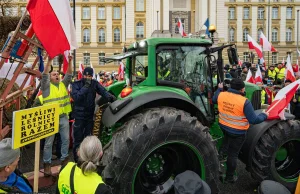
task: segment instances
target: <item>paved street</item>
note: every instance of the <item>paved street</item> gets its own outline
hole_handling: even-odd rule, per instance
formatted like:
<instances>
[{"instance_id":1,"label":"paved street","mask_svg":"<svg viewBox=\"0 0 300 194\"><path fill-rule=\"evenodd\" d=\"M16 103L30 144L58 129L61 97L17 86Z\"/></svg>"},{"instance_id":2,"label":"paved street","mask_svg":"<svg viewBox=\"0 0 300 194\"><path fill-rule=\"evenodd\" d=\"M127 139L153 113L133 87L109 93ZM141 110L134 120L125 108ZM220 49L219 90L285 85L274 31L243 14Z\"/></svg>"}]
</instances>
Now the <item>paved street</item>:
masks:
<instances>
[{"instance_id":1,"label":"paved street","mask_svg":"<svg viewBox=\"0 0 300 194\"><path fill-rule=\"evenodd\" d=\"M225 185L219 182L220 194L254 194L258 192L254 191L257 189L259 183L253 179L252 179L250 174L245 170L245 166L243 163L239 162L238 164L238 168L237 173L238 171L239 178L236 184L229 184ZM20 168L21 168L23 172L33 171L34 153L34 144L31 144L29 148L22 152L22 156L20 162ZM40 193L55 193L56 189L56 185L53 185L53 186L39 190ZM54 159L53 164L59 164L59 160L55 160ZM41 157L40 168L43 168L42 158Z\"/></svg>"}]
</instances>

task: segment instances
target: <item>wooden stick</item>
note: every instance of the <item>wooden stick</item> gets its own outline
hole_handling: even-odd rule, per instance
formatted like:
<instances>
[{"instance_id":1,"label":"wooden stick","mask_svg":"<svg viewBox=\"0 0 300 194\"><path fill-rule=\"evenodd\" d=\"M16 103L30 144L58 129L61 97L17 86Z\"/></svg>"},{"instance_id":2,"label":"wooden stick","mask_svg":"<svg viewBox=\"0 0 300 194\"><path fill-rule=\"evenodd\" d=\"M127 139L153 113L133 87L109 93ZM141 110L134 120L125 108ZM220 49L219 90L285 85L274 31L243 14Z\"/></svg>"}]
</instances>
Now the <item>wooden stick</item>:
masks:
<instances>
[{"instance_id":1,"label":"wooden stick","mask_svg":"<svg viewBox=\"0 0 300 194\"><path fill-rule=\"evenodd\" d=\"M298 181L296 187L296 189L295 194L300 194L300 176L299 174Z\"/></svg>"},{"instance_id":2,"label":"wooden stick","mask_svg":"<svg viewBox=\"0 0 300 194\"><path fill-rule=\"evenodd\" d=\"M40 152L40 140L39 140L35 142L35 156L34 171L34 193L37 193L38 192L39 176L39 168Z\"/></svg>"}]
</instances>

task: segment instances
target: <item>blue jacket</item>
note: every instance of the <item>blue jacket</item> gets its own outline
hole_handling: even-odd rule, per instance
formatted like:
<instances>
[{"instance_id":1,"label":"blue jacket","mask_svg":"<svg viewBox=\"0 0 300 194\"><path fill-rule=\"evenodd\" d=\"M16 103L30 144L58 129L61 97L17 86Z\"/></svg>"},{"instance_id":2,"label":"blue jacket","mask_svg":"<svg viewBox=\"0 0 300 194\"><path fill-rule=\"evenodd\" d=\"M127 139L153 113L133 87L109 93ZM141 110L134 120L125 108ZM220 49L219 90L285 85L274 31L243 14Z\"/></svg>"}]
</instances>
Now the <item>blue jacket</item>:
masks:
<instances>
[{"instance_id":1,"label":"blue jacket","mask_svg":"<svg viewBox=\"0 0 300 194\"><path fill-rule=\"evenodd\" d=\"M261 113L257 115L256 114L254 111L254 109L250 101L248 99L245 101L244 108L244 113L247 119L250 124L258 124L266 120L267 119L267 115L263 113ZM243 134L247 132L243 130L239 130L220 124L219 122L220 127L224 130L230 133L235 134ZM215 93L212 100L213 102L213 103L217 104L218 101L218 97L221 91L220 87ZM229 92L237 94L239 94L241 93L237 90L236 90L229 88L228 91Z\"/></svg>"},{"instance_id":2,"label":"blue jacket","mask_svg":"<svg viewBox=\"0 0 300 194\"><path fill-rule=\"evenodd\" d=\"M99 82L95 80L91 80L91 84L89 88L84 87L85 83L84 79L82 79L77 81L72 84L71 96L74 101L73 111L73 115L75 119L88 119L92 120L93 118L94 113L95 109L95 103L96 93L97 93L108 100L106 101L112 102L114 98L113 97L110 93L106 91L106 89L102 86L101 86Z\"/></svg>"}]
</instances>

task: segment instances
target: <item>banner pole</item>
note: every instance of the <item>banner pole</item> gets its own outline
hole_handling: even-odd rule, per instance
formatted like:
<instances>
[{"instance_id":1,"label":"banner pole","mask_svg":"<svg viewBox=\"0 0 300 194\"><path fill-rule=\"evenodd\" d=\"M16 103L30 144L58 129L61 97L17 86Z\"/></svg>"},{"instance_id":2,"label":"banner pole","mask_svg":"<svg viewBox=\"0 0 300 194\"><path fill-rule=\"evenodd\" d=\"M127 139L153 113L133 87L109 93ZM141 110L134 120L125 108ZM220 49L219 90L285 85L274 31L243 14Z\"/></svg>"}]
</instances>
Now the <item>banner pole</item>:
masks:
<instances>
[{"instance_id":1,"label":"banner pole","mask_svg":"<svg viewBox=\"0 0 300 194\"><path fill-rule=\"evenodd\" d=\"M34 170L34 193L37 193L38 192L39 176L39 168L40 152L40 140L39 140L35 142L35 155Z\"/></svg>"}]
</instances>

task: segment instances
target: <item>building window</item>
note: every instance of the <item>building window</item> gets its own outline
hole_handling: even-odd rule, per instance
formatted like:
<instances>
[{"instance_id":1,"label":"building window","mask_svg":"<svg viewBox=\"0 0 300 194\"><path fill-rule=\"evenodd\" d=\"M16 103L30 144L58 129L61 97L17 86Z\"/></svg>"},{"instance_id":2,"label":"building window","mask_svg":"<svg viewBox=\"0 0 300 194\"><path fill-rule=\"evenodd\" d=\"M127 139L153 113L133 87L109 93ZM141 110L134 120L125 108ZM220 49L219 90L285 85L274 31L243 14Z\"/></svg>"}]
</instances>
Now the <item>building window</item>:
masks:
<instances>
[{"instance_id":1,"label":"building window","mask_svg":"<svg viewBox=\"0 0 300 194\"><path fill-rule=\"evenodd\" d=\"M258 7L258 19L264 19L264 8L262 7Z\"/></svg>"},{"instance_id":2,"label":"building window","mask_svg":"<svg viewBox=\"0 0 300 194\"><path fill-rule=\"evenodd\" d=\"M294 2L294 0L288 0L288 2Z\"/></svg>"},{"instance_id":3,"label":"building window","mask_svg":"<svg viewBox=\"0 0 300 194\"><path fill-rule=\"evenodd\" d=\"M259 29L258 30L258 34L257 32L258 37L257 39L259 43L260 40L260 36L262 32L263 34L263 29L261 28Z\"/></svg>"},{"instance_id":4,"label":"building window","mask_svg":"<svg viewBox=\"0 0 300 194\"><path fill-rule=\"evenodd\" d=\"M120 15L120 7L115 7L113 8L114 12L114 18L112 19L120 19L121 18Z\"/></svg>"},{"instance_id":5,"label":"building window","mask_svg":"<svg viewBox=\"0 0 300 194\"><path fill-rule=\"evenodd\" d=\"M59 66L59 56L57 56L53 58L52 65L55 66Z\"/></svg>"},{"instance_id":6,"label":"building window","mask_svg":"<svg viewBox=\"0 0 300 194\"><path fill-rule=\"evenodd\" d=\"M102 43L106 42L105 41L105 30L102 28L98 30L98 34L99 38L98 41Z\"/></svg>"},{"instance_id":7,"label":"building window","mask_svg":"<svg viewBox=\"0 0 300 194\"><path fill-rule=\"evenodd\" d=\"M272 10L272 19L278 19L278 7L273 7Z\"/></svg>"},{"instance_id":8,"label":"building window","mask_svg":"<svg viewBox=\"0 0 300 194\"><path fill-rule=\"evenodd\" d=\"M142 22L138 22L136 26L136 36L137 40L139 38L144 38L144 24Z\"/></svg>"},{"instance_id":9,"label":"building window","mask_svg":"<svg viewBox=\"0 0 300 194\"><path fill-rule=\"evenodd\" d=\"M98 7L98 19L105 19L105 7Z\"/></svg>"},{"instance_id":10,"label":"building window","mask_svg":"<svg viewBox=\"0 0 300 194\"><path fill-rule=\"evenodd\" d=\"M272 28L272 42L274 42L278 41L278 31L275 27L273 30Z\"/></svg>"},{"instance_id":11,"label":"building window","mask_svg":"<svg viewBox=\"0 0 300 194\"><path fill-rule=\"evenodd\" d=\"M263 0L259 0L259 2L266 2Z\"/></svg>"},{"instance_id":12,"label":"building window","mask_svg":"<svg viewBox=\"0 0 300 194\"><path fill-rule=\"evenodd\" d=\"M86 66L90 66L90 53L83 53L83 57L84 65Z\"/></svg>"},{"instance_id":13,"label":"building window","mask_svg":"<svg viewBox=\"0 0 300 194\"><path fill-rule=\"evenodd\" d=\"M272 64L276 64L277 63L277 59L278 53L274 52L272 52Z\"/></svg>"},{"instance_id":14,"label":"building window","mask_svg":"<svg viewBox=\"0 0 300 194\"><path fill-rule=\"evenodd\" d=\"M98 56L99 65L105 65L105 63L100 59L103 59L105 57L105 53L99 53Z\"/></svg>"},{"instance_id":15,"label":"building window","mask_svg":"<svg viewBox=\"0 0 300 194\"><path fill-rule=\"evenodd\" d=\"M118 28L114 29L114 42L120 42L120 30L121 29Z\"/></svg>"},{"instance_id":16,"label":"building window","mask_svg":"<svg viewBox=\"0 0 300 194\"><path fill-rule=\"evenodd\" d=\"M287 7L286 12L286 19L292 19L292 15L293 9L292 7Z\"/></svg>"},{"instance_id":17,"label":"building window","mask_svg":"<svg viewBox=\"0 0 300 194\"><path fill-rule=\"evenodd\" d=\"M245 62L249 62L249 53L248 52L244 52L243 55L243 61Z\"/></svg>"},{"instance_id":18,"label":"building window","mask_svg":"<svg viewBox=\"0 0 300 194\"><path fill-rule=\"evenodd\" d=\"M246 27L243 31L243 41L246 42L248 41L248 36L247 36L249 33L249 29L247 28Z\"/></svg>"},{"instance_id":19,"label":"building window","mask_svg":"<svg viewBox=\"0 0 300 194\"><path fill-rule=\"evenodd\" d=\"M234 7L230 7L229 10L229 19L235 19L235 8Z\"/></svg>"},{"instance_id":20,"label":"building window","mask_svg":"<svg viewBox=\"0 0 300 194\"><path fill-rule=\"evenodd\" d=\"M244 14L244 19L249 19L250 15L249 17L250 9L249 7L245 7L243 11L244 11L243 16Z\"/></svg>"},{"instance_id":21,"label":"building window","mask_svg":"<svg viewBox=\"0 0 300 194\"><path fill-rule=\"evenodd\" d=\"M289 28L286 30L286 41L288 42L292 41L292 30L293 29Z\"/></svg>"},{"instance_id":22,"label":"building window","mask_svg":"<svg viewBox=\"0 0 300 194\"><path fill-rule=\"evenodd\" d=\"M83 14L82 19L90 19L90 7L83 7Z\"/></svg>"},{"instance_id":23,"label":"building window","mask_svg":"<svg viewBox=\"0 0 300 194\"><path fill-rule=\"evenodd\" d=\"M230 40L228 41L233 42L235 41L235 31L232 27L230 30Z\"/></svg>"},{"instance_id":24,"label":"building window","mask_svg":"<svg viewBox=\"0 0 300 194\"><path fill-rule=\"evenodd\" d=\"M273 0L273 2L279 2L279 0Z\"/></svg>"},{"instance_id":25,"label":"building window","mask_svg":"<svg viewBox=\"0 0 300 194\"><path fill-rule=\"evenodd\" d=\"M85 43L89 43L90 41L90 29L85 28L83 31L83 42Z\"/></svg>"},{"instance_id":26,"label":"building window","mask_svg":"<svg viewBox=\"0 0 300 194\"><path fill-rule=\"evenodd\" d=\"M136 0L136 11L145 11L144 8L144 0Z\"/></svg>"}]
</instances>

